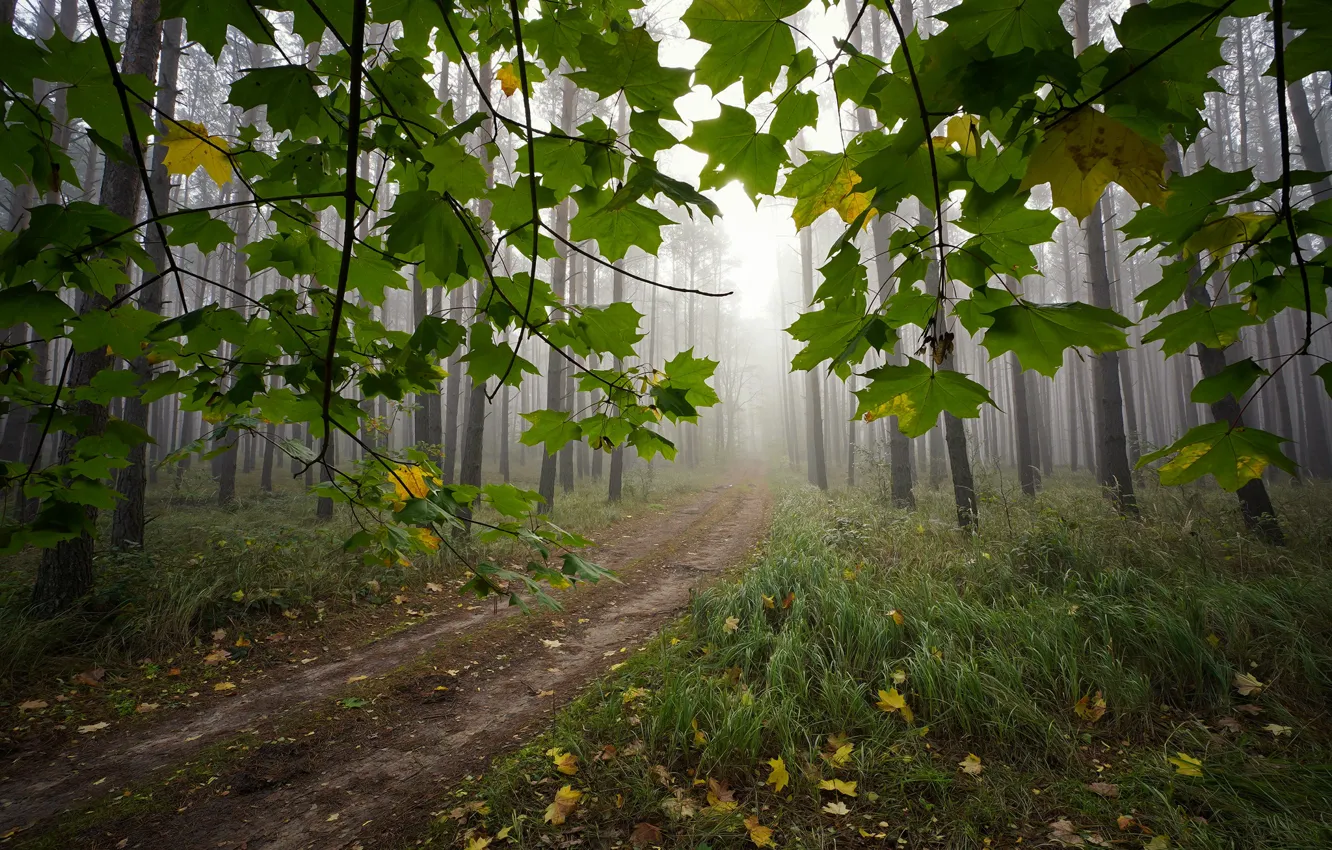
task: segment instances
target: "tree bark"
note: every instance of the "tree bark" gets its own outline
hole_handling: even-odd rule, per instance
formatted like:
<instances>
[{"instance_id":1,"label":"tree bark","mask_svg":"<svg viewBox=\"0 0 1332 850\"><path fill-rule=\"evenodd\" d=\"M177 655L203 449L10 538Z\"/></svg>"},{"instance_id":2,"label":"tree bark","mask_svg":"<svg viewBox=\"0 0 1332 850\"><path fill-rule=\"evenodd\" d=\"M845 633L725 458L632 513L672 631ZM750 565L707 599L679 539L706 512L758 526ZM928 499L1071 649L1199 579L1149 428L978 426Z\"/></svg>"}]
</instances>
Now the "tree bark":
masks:
<instances>
[{"instance_id":1,"label":"tree bark","mask_svg":"<svg viewBox=\"0 0 1332 850\"><path fill-rule=\"evenodd\" d=\"M822 413L820 399L820 380L816 369L806 372L806 409L808 476L810 483L825 491L828 487ZM800 244L802 267L802 288L803 304L810 305L813 301L813 231L808 227L800 232Z\"/></svg>"},{"instance_id":2,"label":"tree bark","mask_svg":"<svg viewBox=\"0 0 1332 850\"><path fill-rule=\"evenodd\" d=\"M94 534L97 508L87 507L84 511L85 526L79 535L42 552L32 595L32 609L39 616L49 616L69 607L93 587ZM123 53L120 72L155 78L161 41L158 0L133 0ZM124 161L108 162L103 178L100 201L109 209L126 220L136 220L143 187L139 170L135 163L137 140L127 132L122 144L128 155ZM83 427L79 433L62 433L57 455L59 465L71 462L81 438L100 436L106 428L109 412L106 406L83 401L75 404L75 411L82 419ZM74 355L68 382L70 389L87 386L96 375L112 366L113 360L104 347ZM106 309L110 302L104 295L90 295L84 299L80 312L84 314ZM117 297L123 295L123 287L117 287Z\"/></svg>"},{"instance_id":3,"label":"tree bark","mask_svg":"<svg viewBox=\"0 0 1332 850\"><path fill-rule=\"evenodd\" d=\"M1040 473L1037 467L1036 453L1033 446L1033 431L1029 407L1027 377L1015 355L1010 353L1008 358L1010 364L1014 403L1014 427L1019 480L1022 492L1027 496L1034 497L1038 490Z\"/></svg>"}]
</instances>

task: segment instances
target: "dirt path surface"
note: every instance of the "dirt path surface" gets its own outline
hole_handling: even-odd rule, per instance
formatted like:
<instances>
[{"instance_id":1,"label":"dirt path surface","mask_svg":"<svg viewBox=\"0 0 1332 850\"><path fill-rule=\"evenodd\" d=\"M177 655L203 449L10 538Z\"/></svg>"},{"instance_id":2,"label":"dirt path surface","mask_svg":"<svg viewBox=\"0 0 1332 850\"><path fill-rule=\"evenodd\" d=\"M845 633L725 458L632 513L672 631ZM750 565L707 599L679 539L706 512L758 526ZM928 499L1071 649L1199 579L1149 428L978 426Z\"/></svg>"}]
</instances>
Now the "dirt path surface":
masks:
<instances>
[{"instance_id":1,"label":"dirt path surface","mask_svg":"<svg viewBox=\"0 0 1332 850\"><path fill-rule=\"evenodd\" d=\"M13 830L23 844L56 827L63 833L61 846L135 848L384 848L422 829L448 786L539 728L545 717L682 610L693 589L726 568L741 563L766 530L770 501L760 479L707 489L676 510L621 522L604 533L591 558L619 573L622 582L584 587L565 596L565 612L512 617L512 611L449 614L324 663L294 664L233 699L125 736L92 742L58 756L19 753L7 761L0 776L0 837ZM335 700L352 694L365 701L355 711L339 706Z\"/></svg>"}]
</instances>

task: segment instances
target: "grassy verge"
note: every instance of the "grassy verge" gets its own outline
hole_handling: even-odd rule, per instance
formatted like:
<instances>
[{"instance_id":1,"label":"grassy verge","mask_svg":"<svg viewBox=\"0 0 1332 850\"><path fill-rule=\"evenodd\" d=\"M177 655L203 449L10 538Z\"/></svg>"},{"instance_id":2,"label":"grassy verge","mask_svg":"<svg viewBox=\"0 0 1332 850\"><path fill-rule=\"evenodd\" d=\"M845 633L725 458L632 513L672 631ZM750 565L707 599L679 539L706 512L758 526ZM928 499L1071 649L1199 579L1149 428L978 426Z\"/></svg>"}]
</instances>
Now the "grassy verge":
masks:
<instances>
[{"instance_id":1,"label":"grassy verge","mask_svg":"<svg viewBox=\"0 0 1332 850\"><path fill-rule=\"evenodd\" d=\"M274 494L262 494L256 477L241 480L237 505L224 511L215 505L215 485L202 470L195 470L177 487L169 483L149 491L148 545L144 551L98 553L96 592L75 611L54 619L36 620L25 614L38 555L34 551L6 559L0 567L0 683L0 699L22 700L34 696L39 684L68 679L92 666L122 670L173 666L175 652L206 644L215 630L228 631L231 643L238 633L306 633L325 640L330 629L392 605L399 593L420 591L427 583L447 584L460 576L465 566L449 555L419 559L409 566L368 564L342 551L342 542L355 530L349 514L322 525L314 521L314 501L292 481L282 481ZM711 482L706 477L660 467L650 476L642 469L627 474L625 501L607 504L604 481L584 480L572 494L560 494L552 519L565 528L591 536L628 514L660 508ZM497 545L472 556L503 559L518 552L513 545Z\"/></svg>"},{"instance_id":2,"label":"grassy verge","mask_svg":"<svg viewBox=\"0 0 1332 850\"><path fill-rule=\"evenodd\" d=\"M1011 847L1031 845L1221 848L1308 848L1332 846L1332 737L1324 715L1332 685L1332 577L1325 562L1329 493L1313 486L1277 494L1291 539L1286 549L1269 549L1238 535L1230 498L1200 490L1148 491L1144 521L1120 520L1088 486L1057 484L1029 504L989 482L984 533L967 540L948 527L946 495L928 495L917 513L887 511L860 492L832 496L793 488L779 501L767 549L739 580L699 594L687 619L558 716L546 734L459 792L427 839L438 846L462 846L502 834L517 847L578 840L588 846L751 847L769 840L782 847ZM545 817L563 786L581 794L560 826ZM894 688L914 717L882 709L879 691ZM560 773L550 749L576 756L577 773ZM779 790L770 781L777 758L790 781Z\"/></svg>"}]
</instances>

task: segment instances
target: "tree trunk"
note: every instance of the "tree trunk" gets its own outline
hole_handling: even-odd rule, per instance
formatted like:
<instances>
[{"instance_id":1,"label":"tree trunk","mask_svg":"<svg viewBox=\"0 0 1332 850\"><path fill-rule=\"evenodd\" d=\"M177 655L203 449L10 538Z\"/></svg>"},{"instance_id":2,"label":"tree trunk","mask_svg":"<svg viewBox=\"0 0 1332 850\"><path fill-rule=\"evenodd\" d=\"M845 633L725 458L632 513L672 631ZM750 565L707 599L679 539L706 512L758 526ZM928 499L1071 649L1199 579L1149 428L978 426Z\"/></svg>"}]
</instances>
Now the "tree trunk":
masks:
<instances>
[{"instance_id":1,"label":"tree trunk","mask_svg":"<svg viewBox=\"0 0 1332 850\"><path fill-rule=\"evenodd\" d=\"M828 489L825 454L825 445L820 397L820 381L816 368L806 372L806 408L808 481L823 490ZM802 289L803 303L808 306L813 303L813 228L806 227L800 234L800 244L802 267Z\"/></svg>"},{"instance_id":2,"label":"tree trunk","mask_svg":"<svg viewBox=\"0 0 1332 850\"><path fill-rule=\"evenodd\" d=\"M1037 492L1040 474L1033 445L1033 431L1029 407L1027 375L1023 370L1016 356L1010 353L1009 359L1013 389L1014 407L1014 427L1019 478L1022 493L1033 498Z\"/></svg>"},{"instance_id":3,"label":"tree trunk","mask_svg":"<svg viewBox=\"0 0 1332 850\"><path fill-rule=\"evenodd\" d=\"M42 552L32 596L32 607L37 616L49 616L67 608L93 587L94 534L97 515L97 508L87 507L84 511L85 527L79 535ZM158 0L134 0L122 52L121 73L155 78L161 41ZM137 219L142 183L134 152L138 142L127 132L122 145L129 155L126 159L108 162L103 178L100 201L110 210L130 222ZM71 462L81 438L101 436L109 419L107 406L82 401L75 404L75 411L82 418L83 427L79 433L62 433L56 462L63 464ZM87 386L96 375L112 366L113 360L104 347L74 355L68 383L71 389ZM108 308L109 300L100 294L85 297L80 312L84 314ZM117 287L116 297L123 295L124 287Z\"/></svg>"},{"instance_id":4,"label":"tree trunk","mask_svg":"<svg viewBox=\"0 0 1332 850\"><path fill-rule=\"evenodd\" d=\"M129 465L118 472L116 483L122 497L113 515L110 545L119 548L144 546L147 446L141 444L132 448L128 457ZM161 135L168 131L166 120L174 117L184 20L174 19L163 24L156 104L157 113L156 128ZM157 271L158 279L148 284L138 295L138 307L152 313L161 313L163 304L163 279L168 267L168 249L161 239L159 229L150 225L145 230L145 248ZM159 144L153 148L152 168L148 189L159 212L167 213L170 202L170 176L165 166L166 146ZM130 424L147 429L149 408L137 397L127 397L125 401L125 420ZM134 359L131 367L142 386L151 380L153 368L145 356Z\"/></svg>"}]
</instances>

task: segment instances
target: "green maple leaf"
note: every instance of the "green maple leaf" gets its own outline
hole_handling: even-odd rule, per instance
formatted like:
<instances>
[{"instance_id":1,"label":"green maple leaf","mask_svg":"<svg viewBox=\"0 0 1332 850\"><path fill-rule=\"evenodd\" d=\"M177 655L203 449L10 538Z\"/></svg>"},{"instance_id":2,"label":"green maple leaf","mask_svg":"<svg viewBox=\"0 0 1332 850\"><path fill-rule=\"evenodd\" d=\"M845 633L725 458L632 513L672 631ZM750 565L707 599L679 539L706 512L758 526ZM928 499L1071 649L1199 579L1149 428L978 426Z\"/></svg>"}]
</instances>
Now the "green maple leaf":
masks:
<instances>
[{"instance_id":1,"label":"green maple leaf","mask_svg":"<svg viewBox=\"0 0 1332 850\"><path fill-rule=\"evenodd\" d=\"M173 246L196 245L202 254L209 254L220 245L234 243L235 233L223 219L212 217L209 213L202 211L193 211L171 216L166 222L170 228L167 239L168 244Z\"/></svg>"},{"instance_id":2,"label":"green maple leaf","mask_svg":"<svg viewBox=\"0 0 1332 850\"><path fill-rule=\"evenodd\" d=\"M851 344L861 339L865 317L866 301L863 293L855 293L848 297L822 301L822 309L803 312L786 330L794 339L807 343L792 359L792 369L806 371L814 369L822 362L832 360L834 368L845 361L844 353ZM861 349L851 355L863 355L868 348L868 343L861 340Z\"/></svg>"},{"instance_id":3,"label":"green maple leaf","mask_svg":"<svg viewBox=\"0 0 1332 850\"><path fill-rule=\"evenodd\" d=\"M1229 365L1217 374L1200 380L1193 388L1190 394L1190 400L1196 403L1212 404L1220 401L1229 395L1239 401L1258 379L1269 374L1267 370L1259 366L1249 357Z\"/></svg>"},{"instance_id":4,"label":"green maple leaf","mask_svg":"<svg viewBox=\"0 0 1332 850\"><path fill-rule=\"evenodd\" d=\"M547 455L553 455L566 444L581 439L582 432L578 423L571 421L569 413L556 410L539 410L520 414L531 425L521 436L520 441L525 445L534 446L544 444Z\"/></svg>"},{"instance_id":5,"label":"green maple leaf","mask_svg":"<svg viewBox=\"0 0 1332 850\"><path fill-rule=\"evenodd\" d=\"M984 42L996 57L1016 53L1026 48L1039 51L1071 47L1072 38L1064 26L1060 14L1061 0L966 0L968 1L936 15L949 24L948 32L968 48Z\"/></svg>"},{"instance_id":6,"label":"green maple leaf","mask_svg":"<svg viewBox=\"0 0 1332 850\"><path fill-rule=\"evenodd\" d=\"M645 336L637 329L643 317L630 303L616 302L604 307L583 307L563 322L551 325L547 335L553 344L570 347L575 353L585 357L593 353L609 353L616 357L627 358L634 356L634 345Z\"/></svg>"},{"instance_id":7,"label":"green maple leaf","mask_svg":"<svg viewBox=\"0 0 1332 850\"><path fill-rule=\"evenodd\" d=\"M963 217L957 221L957 226L976 235L967 246L980 248L1006 273L1020 278L1037 272L1036 260L1030 246L1049 242L1060 220L1048 210L1031 209L1025 206L1026 193L991 195L978 189L969 193L963 205Z\"/></svg>"},{"instance_id":8,"label":"green maple leaf","mask_svg":"<svg viewBox=\"0 0 1332 850\"><path fill-rule=\"evenodd\" d=\"M697 64L696 79L718 93L743 78L744 97L747 102L768 91L776 80L782 67L791 63L795 56L795 44L790 28L782 19L797 14L807 5L807 0L696 0L680 18L688 27L692 38L711 45Z\"/></svg>"},{"instance_id":9,"label":"green maple leaf","mask_svg":"<svg viewBox=\"0 0 1332 850\"><path fill-rule=\"evenodd\" d=\"M245 110L266 106L268 124L277 133L289 131L296 137L320 135L330 124L316 89L322 82L315 73L300 65L284 65L272 67L252 69L231 85L229 102Z\"/></svg>"},{"instance_id":10,"label":"green maple leaf","mask_svg":"<svg viewBox=\"0 0 1332 850\"><path fill-rule=\"evenodd\" d=\"M471 328L467 353L459 359L468 364L468 374L475 384L480 384L493 377L499 378L508 373L503 383L510 386L520 386L524 374L539 374L539 370L531 363L520 356L516 356L513 348L503 341L497 344L494 339L492 327L487 321L477 321Z\"/></svg>"},{"instance_id":11,"label":"green maple leaf","mask_svg":"<svg viewBox=\"0 0 1332 850\"><path fill-rule=\"evenodd\" d=\"M482 196L486 191L486 172L479 159L454 139L446 139L425 149L424 158L432 165L428 180L430 189L441 194L447 193L460 202L465 202Z\"/></svg>"},{"instance_id":12,"label":"green maple leaf","mask_svg":"<svg viewBox=\"0 0 1332 850\"><path fill-rule=\"evenodd\" d=\"M258 10L247 0L161 0L159 19L164 20L182 18L186 21L189 40L198 43L216 62L227 45L228 26L232 26L256 44L272 45L272 27ZM319 31L322 36L323 26L321 22Z\"/></svg>"},{"instance_id":13,"label":"green maple leaf","mask_svg":"<svg viewBox=\"0 0 1332 850\"><path fill-rule=\"evenodd\" d=\"M612 207L613 195L608 191L586 190L578 194L579 212L571 222L570 239L577 241L588 239L596 240L601 255L611 262L624 258L631 246L635 246L654 255L662 243L660 228L675 222L654 208L635 202Z\"/></svg>"},{"instance_id":14,"label":"green maple leaf","mask_svg":"<svg viewBox=\"0 0 1332 850\"><path fill-rule=\"evenodd\" d=\"M919 436L929 431L937 422L939 415L945 411L961 418L977 418L982 405L993 403L987 389L958 372L947 370L932 371L924 362L909 358L906 366L889 365L870 370L864 374L872 383L855 393L859 400L857 416L869 421L887 416L897 416L902 433L909 437Z\"/></svg>"},{"instance_id":15,"label":"green maple leaf","mask_svg":"<svg viewBox=\"0 0 1332 850\"><path fill-rule=\"evenodd\" d=\"M1234 303L1221 305L1205 306L1201 304L1194 304L1185 309L1163 317L1155 328L1142 337L1143 344L1158 341L1163 342L1163 351L1167 356L1184 351L1194 344L1201 344L1209 348L1223 349L1239 340L1241 328L1261 323L1259 319L1248 311L1243 304Z\"/></svg>"},{"instance_id":16,"label":"green maple leaf","mask_svg":"<svg viewBox=\"0 0 1332 850\"><path fill-rule=\"evenodd\" d=\"M683 392L687 402L694 407L709 407L717 404L720 400L707 381L713 376L718 365L718 361L703 357L696 357L691 348L677 354L663 366L664 378L658 385Z\"/></svg>"},{"instance_id":17,"label":"green maple leaf","mask_svg":"<svg viewBox=\"0 0 1332 850\"><path fill-rule=\"evenodd\" d=\"M1137 464L1138 468L1168 456L1174 456L1158 470L1161 483L1169 486L1189 483L1206 474L1212 474L1220 487L1229 491L1237 490L1249 481L1259 478L1270 464L1292 475L1298 474L1296 464L1281 451L1281 444L1288 439L1262 430L1243 426L1235 427L1225 421L1204 424L1193 428L1170 446L1142 457Z\"/></svg>"},{"instance_id":18,"label":"green maple leaf","mask_svg":"<svg viewBox=\"0 0 1332 850\"><path fill-rule=\"evenodd\" d=\"M796 137L803 128L815 126L818 118L818 98L816 93L811 91L789 91L780 100L777 105L769 127L769 132L781 142L786 142Z\"/></svg>"},{"instance_id":19,"label":"green maple leaf","mask_svg":"<svg viewBox=\"0 0 1332 850\"><path fill-rule=\"evenodd\" d=\"M535 159L536 171L541 175L540 184L554 193L556 197L564 197L576 186L588 186L594 183L593 169L586 163L593 147L576 140L546 137L536 137L533 142L532 155ZM514 158L515 171L526 174L529 170L529 150L526 145L516 150Z\"/></svg>"},{"instance_id":20,"label":"green maple leaf","mask_svg":"<svg viewBox=\"0 0 1332 850\"><path fill-rule=\"evenodd\" d=\"M981 342L993 358L1010 351L1015 353L1024 369L1033 369L1052 378L1062 364L1066 349L1085 346L1098 354L1130 347L1124 330L1133 323L1113 311L1078 302L1053 304L1021 303L999 308L988 314L992 322Z\"/></svg>"},{"instance_id":21,"label":"green maple leaf","mask_svg":"<svg viewBox=\"0 0 1332 850\"><path fill-rule=\"evenodd\" d=\"M659 111L664 119L681 120L673 103L689 91L691 73L688 69L661 67L658 57L658 46L646 29L637 28L618 33L618 38L613 44L598 36L585 35L579 43L579 53L586 70L572 72L569 76L578 84L605 98L623 90L629 105L642 110Z\"/></svg>"},{"instance_id":22,"label":"green maple leaf","mask_svg":"<svg viewBox=\"0 0 1332 850\"><path fill-rule=\"evenodd\" d=\"M723 104L718 118L695 122L693 132L687 141L692 148L709 156L700 177L700 188L721 188L732 180L739 180L747 193L754 200L761 194L772 194L775 189L778 169L788 160L777 136L758 132L755 117L744 109Z\"/></svg>"},{"instance_id":23,"label":"green maple leaf","mask_svg":"<svg viewBox=\"0 0 1332 850\"><path fill-rule=\"evenodd\" d=\"M678 144L680 140L660 124L661 115L659 111L636 111L630 114L629 125L634 147L642 156L652 160L660 150L666 150Z\"/></svg>"},{"instance_id":24,"label":"green maple leaf","mask_svg":"<svg viewBox=\"0 0 1332 850\"><path fill-rule=\"evenodd\" d=\"M1161 246L1165 253L1178 253L1186 241L1209 222L1226 212L1226 206L1221 201L1250 187L1254 181L1251 170L1232 172L1222 171L1208 163L1190 175L1173 174L1168 183L1168 206L1143 206L1120 229L1129 239L1145 239L1144 244L1135 250L1143 250L1149 246Z\"/></svg>"},{"instance_id":25,"label":"green maple leaf","mask_svg":"<svg viewBox=\"0 0 1332 850\"><path fill-rule=\"evenodd\" d=\"M0 290L0 315L4 315L7 326L16 327L21 324L28 324L44 339L48 340L63 335L66 323L75 316L75 312L54 292L41 290L31 283Z\"/></svg>"}]
</instances>

